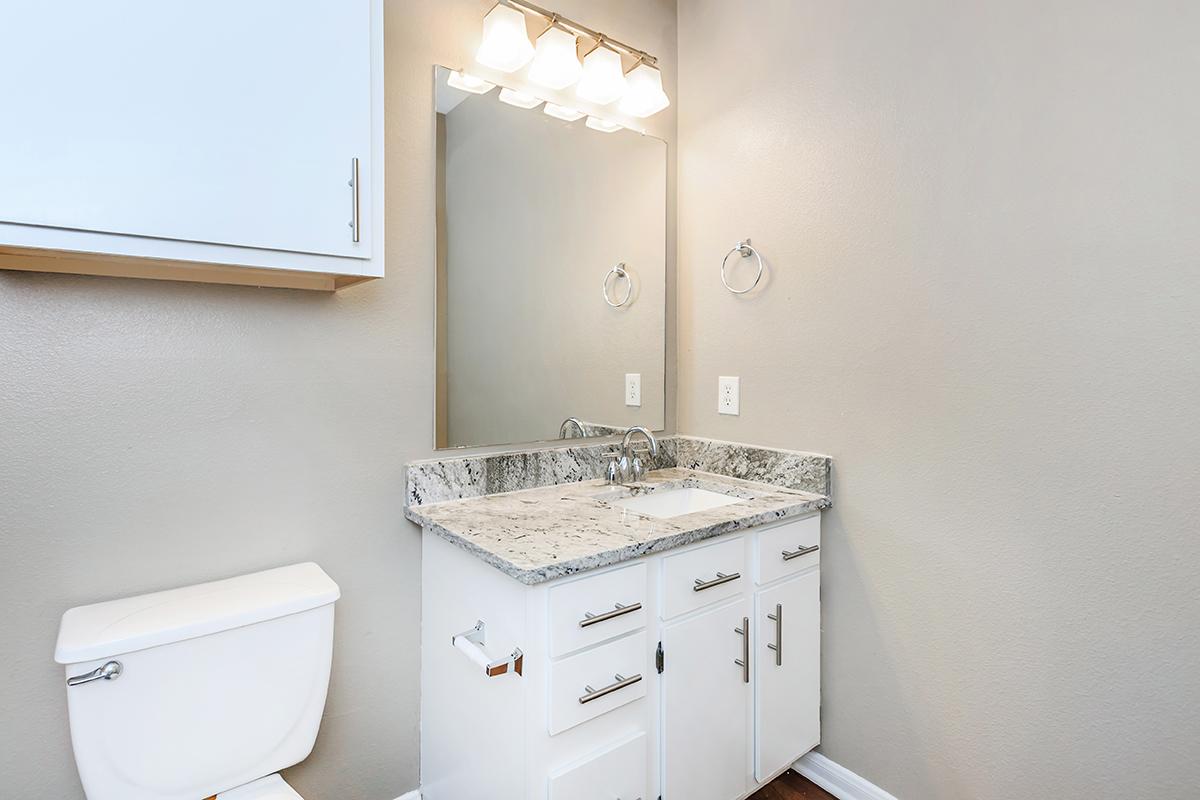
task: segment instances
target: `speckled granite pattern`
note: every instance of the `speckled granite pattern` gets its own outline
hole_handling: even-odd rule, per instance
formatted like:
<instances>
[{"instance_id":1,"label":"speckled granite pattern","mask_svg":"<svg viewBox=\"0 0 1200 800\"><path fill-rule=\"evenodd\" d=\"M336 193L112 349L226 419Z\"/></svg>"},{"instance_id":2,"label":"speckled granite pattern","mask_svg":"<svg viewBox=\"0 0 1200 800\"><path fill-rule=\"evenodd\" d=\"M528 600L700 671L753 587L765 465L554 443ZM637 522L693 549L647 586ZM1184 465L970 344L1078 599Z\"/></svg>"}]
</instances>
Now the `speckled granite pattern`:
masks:
<instances>
[{"instance_id":1,"label":"speckled granite pattern","mask_svg":"<svg viewBox=\"0 0 1200 800\"><path fill-rule=\"evenodd\" d=\"M832 459L828 456L805 452L784 450L684 436L675 438L677 451L677 466L689 469L811 492L832 497L831 481Z\"/></svg>"},{"instance_id":2,"label":"speckled granite pattern","mask_svg":"<svg viewBox=\"0 0 1200 800\"><path fill-rule=\"evenodd\" d=\"M600 479L405 508L407 517L525 584L534 584L697 542L708 538L829 507L829 497L820 494L677 468L663 468L650 473L645 481L633 488L608 486ZM666 519L643 517L609 503L612 499L683 486L697 486L743 498L739 503Z\"/></svg>"},{"instance_id":3,"label":"speckled granite pattern","mask_svg":"<svg viewBox=\"0 0 1200 800\"><path fill-rule=\"evenodd\" d=\"M511 452L434 459L409 463L407 468L406 505L419 505L456 500L532 488L585 481L603 477L608 461L604 454L617 448L614 442L556 448L547 447ZM666 437L659 440L659 456L653 460L644 452L642 457L649 470L675 466L676 437Z\"/></svg>"},{"instance_id":4,"label":"speckled granite pattern","mask_svg":"<svg viewBox=\"0 0 1200 800\"><path fill-rule=\"evenodd\" d=\"M407 470L406 505L417 505L455 500L517 490L602 478L607 461L603 454L617 447L613 441L562 448L544 447L512 452L433 459L410 463ZM658 459L642 458L653 469L677 466L734 478L739 478L831 496L831 459L825 455L739 444L686 436L670 436L659 439L660 451Z\"/></svg>"}]
</instances>

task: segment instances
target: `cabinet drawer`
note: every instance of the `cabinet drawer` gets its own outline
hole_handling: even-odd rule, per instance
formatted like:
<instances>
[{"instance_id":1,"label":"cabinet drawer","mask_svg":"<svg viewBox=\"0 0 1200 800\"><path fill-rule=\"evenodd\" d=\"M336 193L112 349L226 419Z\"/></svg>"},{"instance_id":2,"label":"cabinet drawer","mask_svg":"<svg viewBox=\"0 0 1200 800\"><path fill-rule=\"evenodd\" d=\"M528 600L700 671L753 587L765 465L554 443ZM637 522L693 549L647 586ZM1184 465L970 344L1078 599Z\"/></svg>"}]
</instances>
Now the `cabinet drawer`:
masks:
<instances>
[{"instance_id":1,"label":"cabinet drawer","mask_svg":"<svg viewBox=\"0 0 1200 800\"><path fill-rule=\"evenodd\" d=\"M765 584L784 576L796 573L818 563L820 558L820 513L812 516L760 531L756 538L757 580L758 584Z\"/></svg>"},{"instance_id":2,"label":"cabinet drawer","mask_svg":"<svg viewBox=\"0 0 1200 800\"><path fill-rule=\"evenodd\" d=\"M647 569L645 564L636 564L553 587L548 593L550 631L550 653L552 657L558 657L644 627L646 613L643 607L646 599L647 583Z\"/></svg>"},{"instance_id":3,"label":"cabinet drawer","mask_svg":"<svg viewBox=\"0 0 1200 800\"><path fill-rule=\"evenodd\" d=\"M743 590L748 578L745 574L745 546L741 536L715 544L705 546L666 558L663 564L663 618L673 617L722 599L740 594Z\"/></svg>"},{"instance_id":4,"label":"cabinet drawer","mask_svg":"<svg viewBox=\"0 0 1200 800\"><path fill-rule=\"evenodd\" d=\"M646 736L641 732L631 739L588 757L580 762L554 771L549 775L549 800L638 800L651 796L647 789L647 773Z\"/></svg>"},{"instance_id":5,"label":"cabinet drawer","mask_svg":"<svg viewBox=\"0 0 1200 800\"><path fill-rule=\"evenodd\" d=\"M549 734L554 735L644 696L646 692L649 661L646 632L642 631L553 663L550 670Z\"/></svg>"}]
</instances>

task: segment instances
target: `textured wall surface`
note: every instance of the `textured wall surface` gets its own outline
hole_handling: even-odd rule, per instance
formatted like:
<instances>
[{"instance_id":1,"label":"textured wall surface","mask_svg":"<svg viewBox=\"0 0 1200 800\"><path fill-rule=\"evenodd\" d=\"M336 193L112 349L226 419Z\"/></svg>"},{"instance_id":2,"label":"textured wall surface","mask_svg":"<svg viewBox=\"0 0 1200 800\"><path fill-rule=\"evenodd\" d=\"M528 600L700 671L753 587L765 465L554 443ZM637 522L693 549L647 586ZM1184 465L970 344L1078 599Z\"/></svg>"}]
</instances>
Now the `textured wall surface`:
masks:
<instances>
[{"instance_id":1,"label":"textured wall surface","mask_svg":"<svg viewBox=\"0 0 1200 800\"><path fill-rule=\"evenodd\" d=\"M680 4L680 372L679 431L689 434L825 452L834 459L834 503L823 534L824 753L906 800L1053 798L1195 798L1200 775L1193 748L1200 739L1200 581L1196 580L1200 372L1200 8L1193 2L975 2L919 0L902 3L691 0ZM763 289L735 298L719 283L718 262L734 241L750 235L771 264ZM715 414L717 375L741 375L741 417Z\"/></svg>"},{"instance_id":2,"label":"textured wall surface","mask_svg":"<svg viewBox=\"0 0 1200 800\"><path fill-rule=\"evenodd\" d=\"M431 65L469 63L490 1L391 2L387 3L387 278L336 294L0 272L0 607L5 670L0 686L0 795L17 798L82 798L69 742L62 671L51 659L59 616L74 605L203 581L304 560L320 563L341 586L330 698L315 752L286 776L306 798L389 800L418 785L419 531L403 518L404 463L433 453L434 146ZM555 8L662 55L673 85L675 3L558 1ZM674 114L657 119L657 135L673 142Z\"/></svg>"}]
</instances>

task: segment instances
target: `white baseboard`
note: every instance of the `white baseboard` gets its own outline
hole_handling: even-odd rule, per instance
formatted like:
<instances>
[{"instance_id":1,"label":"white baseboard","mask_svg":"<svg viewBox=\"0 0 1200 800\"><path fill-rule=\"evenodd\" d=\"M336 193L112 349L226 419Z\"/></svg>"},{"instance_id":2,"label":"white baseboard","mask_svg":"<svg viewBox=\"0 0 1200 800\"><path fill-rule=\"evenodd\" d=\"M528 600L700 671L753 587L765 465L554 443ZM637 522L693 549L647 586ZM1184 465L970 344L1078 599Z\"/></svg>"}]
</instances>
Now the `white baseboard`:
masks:
<instances>
[{"instance_id":1,"label":"white baseboard","mask_svg":"<svg viewBox=\"0 0 1200 800\"><path fill-rule=\"evenodd\" d=\"M420 800L421 797L419 789L416 789L406 793L395 800Z\"/></svg>"},{"instance_id":2,"label":"white baseboard","mask_svg":"<svg viewBox=\"0 0 1200 800\"><path fill-rule=\"evenodd\" d=\"M893 795L819 753L810 752L798 760L792 767L795 771L841 800L898 800Z\"/></svg>"}]
</instances>

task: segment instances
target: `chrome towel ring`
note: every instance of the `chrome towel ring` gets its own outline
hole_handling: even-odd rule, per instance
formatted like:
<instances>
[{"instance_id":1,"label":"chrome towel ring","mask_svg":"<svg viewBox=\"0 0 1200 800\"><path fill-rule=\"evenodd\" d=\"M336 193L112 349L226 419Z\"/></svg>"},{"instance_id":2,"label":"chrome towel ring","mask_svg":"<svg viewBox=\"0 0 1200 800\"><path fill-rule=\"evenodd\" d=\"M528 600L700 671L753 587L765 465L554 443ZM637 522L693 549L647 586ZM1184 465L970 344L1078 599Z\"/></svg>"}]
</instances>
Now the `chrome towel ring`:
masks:
<instances>
[{"instance_id":1,"label":"chrome towel ring","mask_svg":"<svg viewBox=\"0 0 1200 800\"><path fill-rule=\"evenodd\" d=\"M743 241L739 241L724 257L721 267L721 278L724 285L730 292L737 294L744 294L754 289L760 281L764 270L763 259L756 249L751 246L751 240L748 238ZM729 284L726 273L728 258L736 252L744 258L755 256L757 260L757 273L753 282L750 286L744 289L735 289Z\"/></svg>"},{"instance_id":2,"label":"chrome towel ring","mask_svg":"<svg viewBox=\"0 0 1200 800\"><path fill-rule=\"evenodd\" d=\"M603 295L606 302L610 307L617 308L625 306L630 300L632 293L632 280L625 268L625 262L620 262L610 269L606 274L603 281L602 286ZM624 297L618 301L614 301L609 293L609 278L615 275L618 280L624 277L626 284Z\"/></svg>"}]
</instances>

